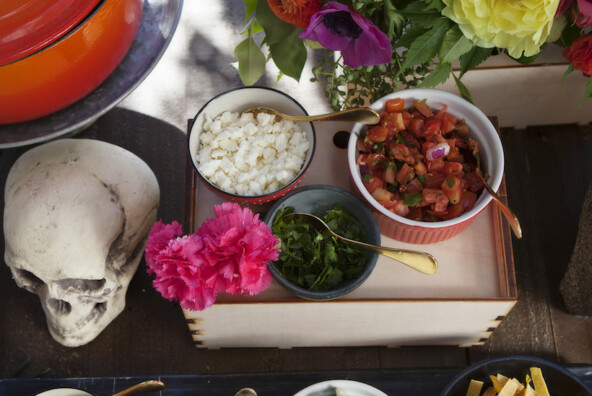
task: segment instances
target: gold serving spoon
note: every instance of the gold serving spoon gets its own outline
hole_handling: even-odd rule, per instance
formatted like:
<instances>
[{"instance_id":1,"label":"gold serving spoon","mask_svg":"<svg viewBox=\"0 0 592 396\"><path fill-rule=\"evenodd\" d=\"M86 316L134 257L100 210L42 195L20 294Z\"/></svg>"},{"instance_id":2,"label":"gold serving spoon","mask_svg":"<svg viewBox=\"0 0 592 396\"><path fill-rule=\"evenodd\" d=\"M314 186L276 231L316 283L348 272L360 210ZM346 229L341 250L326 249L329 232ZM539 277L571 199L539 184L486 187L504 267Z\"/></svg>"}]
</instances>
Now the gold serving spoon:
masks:
<instances>
[{"instance_id":1,"label":"gold serving spoon","mask_svg":"<svg viewBox=\"0 0 592 396\"><path fill-rule=\"evenodd\" d=\"M158 391L165 389L165 386L163 382L155 380L150 380L135 385L117 393L112 396L125 396Z\"/></svg>"},{"instance_id":2,"label":"gold serving spoon","mask_svg":"<svg viewBox=\"0 0 592 396\"><path fill-rule=\"evenodd\" d=\"M348 243L367 249L375 251L382 255L395 260L425 274L434 274L437 269L437 262L435 258L428 253L387 247L379 246L350 239L339 235L332 230L322 219L310 213L295 212L287 214L283 216L303 216L314 220L323 226L334 236Z\"/></svg>"},{"instance_id":3,"label":"gold serving spoon","mask_svg":"<svg viewBox=\"0 0 592 396\"><path fill-rule=\"evenodd\" d=\"M236 393L235 396L257 396L257 393L251 388L243 388Z\"/></svg>"},{"instance_id":4,"label":"gold serving spoon","mask_svg":"<svg viewBox=\"0 0 592 396\"><path fill-rule=\"evenodd\" d=\"M518 239L522 239L522 232L521 227L519 221L517 217L511 209L501 200L499 196L486 181L482 175L480 167L477 167L476 173L495 202L500 208L507 219L515 235Z\"/></svg>"},{"instance_id":5,"label":"gold serving spoon","mask_svg":"<svg viewBox=\"0 0 592 396\"><path fill-rule=\"evenodd\" d=\"M296 122L329 121L343 121L373 125L380 123L380 117L379 113L367 107L354 108L336 112L318 115L300 116L295 116L287 115L271 108L263 107L254 107L246 110L242 113L252 113L256 116L259 113L268 113L284 119Z\"/></svg>"}]
</instances>

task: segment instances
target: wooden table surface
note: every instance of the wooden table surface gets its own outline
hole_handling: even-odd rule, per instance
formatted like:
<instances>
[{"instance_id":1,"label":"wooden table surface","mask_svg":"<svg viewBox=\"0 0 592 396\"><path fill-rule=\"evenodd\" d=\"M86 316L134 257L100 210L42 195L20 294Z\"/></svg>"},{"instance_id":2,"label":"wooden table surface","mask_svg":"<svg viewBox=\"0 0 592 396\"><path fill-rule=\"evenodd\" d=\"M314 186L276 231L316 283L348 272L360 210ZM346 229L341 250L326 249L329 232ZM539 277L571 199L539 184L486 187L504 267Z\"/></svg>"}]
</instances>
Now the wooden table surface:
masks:
<instances>
[{"instance_id":1,"label":"wooden table surface","mask_svg":"<svg viewBox=\"0 0 592 396\"><path fill-rule=\"evenodd\" d=\"M44 315L37 297L17 287L6 265L0 265L0 378L64 377L93 377L286 372L440 368L462 367L485 358L513 354L533 355L564 364L592 363L592 319L568 315L559 291L559 286L574 247L580 213L586 190L592 179L592 126L563 125L522 129L503 128L501 134L506 160L506 178L509 202L521 221L524 233L523 240L513 240L519 302L483 346L468 348L429 346L392 348L361 347L275 349L271 348L206 350L195 348L179 306L162 298L152 287L143 261L129 287L126 310L87 346L68 348L54 342L47 331ZM240 84L231 66L232 54L220 53L217 46L207 47L206 28L192 30L186 27L174 40L167 56L186 66L184 81L174 80L169 86L161 83L177 72L160 65L154 71L154 80L149 79L120 106L110 111L77 137L93 138L115 143L137 154L155 171L161 187L161 203L159 217L165 222L183 219L186 136L184 131L186 121L215 93ZM28 147L0 150L0 186L2 192L11 165ZM228 5L243 2L231 0L224 3L231 21L233 35L240 31L242 14ZM146 105L151 82L161 91L160 103ZM186 2L183 20L186 25L202 2ZM180 88L186 93L181 98L171 99ZM0 242L0 258L4 255L3 238ZM218 41L229 40L227 34L217 37ZM263 82L273 86L274 80L268 78Z\"/></svg>"}]
</instances>

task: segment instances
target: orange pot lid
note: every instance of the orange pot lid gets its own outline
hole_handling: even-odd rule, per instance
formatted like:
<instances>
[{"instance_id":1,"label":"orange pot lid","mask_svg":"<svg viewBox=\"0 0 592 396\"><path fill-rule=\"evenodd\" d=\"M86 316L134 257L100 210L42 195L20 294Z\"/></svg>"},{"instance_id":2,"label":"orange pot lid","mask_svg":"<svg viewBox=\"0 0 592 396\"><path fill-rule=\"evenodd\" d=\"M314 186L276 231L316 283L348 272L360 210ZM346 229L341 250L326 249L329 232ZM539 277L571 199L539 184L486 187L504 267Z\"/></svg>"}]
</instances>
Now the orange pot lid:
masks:
<instances>
[{"instance_id":1,"label":"orange pot lid","mask_svg":"<svg viewBox=\"0 0 592 396\"><path fill-rule=\"evenodd\" d=\"M67 33L87 16L101 0L0 0L0 66L25 57L50 44Z\"/></svg>"}]
</instances>

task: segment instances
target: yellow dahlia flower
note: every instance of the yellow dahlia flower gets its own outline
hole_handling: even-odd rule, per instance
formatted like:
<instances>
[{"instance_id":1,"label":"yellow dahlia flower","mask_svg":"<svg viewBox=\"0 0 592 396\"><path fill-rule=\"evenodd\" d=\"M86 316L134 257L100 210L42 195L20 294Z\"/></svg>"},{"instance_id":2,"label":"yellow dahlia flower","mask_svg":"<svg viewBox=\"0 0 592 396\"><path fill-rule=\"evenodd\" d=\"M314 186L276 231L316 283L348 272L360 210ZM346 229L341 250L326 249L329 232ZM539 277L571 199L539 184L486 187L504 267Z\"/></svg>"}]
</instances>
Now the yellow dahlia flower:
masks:
<instances>
[{"instance_id":1,"label":"yellow dahlia flower","mask_svg":"<svg viewBox=\"0 0 592 396\"><path fill-rule=\"evenodd\" d=\"M463 34L475 44L481 47L492 47L505 48L511 56L517 58L522 55L531 56L538 53L550 34L560 0L442 0L446 6L441 13L458 24Z\"/></svg>"}]
</instances>

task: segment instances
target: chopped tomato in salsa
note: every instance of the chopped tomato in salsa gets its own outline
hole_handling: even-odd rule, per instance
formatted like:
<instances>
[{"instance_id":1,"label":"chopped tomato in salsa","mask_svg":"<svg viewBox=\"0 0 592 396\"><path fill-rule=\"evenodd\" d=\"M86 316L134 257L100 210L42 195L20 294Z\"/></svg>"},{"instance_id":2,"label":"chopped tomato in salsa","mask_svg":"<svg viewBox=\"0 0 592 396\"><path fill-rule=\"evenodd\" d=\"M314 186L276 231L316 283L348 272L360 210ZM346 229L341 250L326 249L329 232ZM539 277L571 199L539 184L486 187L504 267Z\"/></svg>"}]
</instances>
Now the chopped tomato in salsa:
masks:
<instances>
[{"instance_id":1,"label":"chopped tomato in salsa","mask_svg":"<svg viewBox=\"0 0 592 396\"><path fill-rule=\"evenodd\" d=\"M431 109L425 101L417 101L406 110L404 99L396 98L386 102L379 125L369 127L359 138L357 145L358 152L357 162L360 167L364 184L370 194L385 208L397 214L411 219L423 221L440 221L455 218L472 209L478 196L484 188L476 173L478 146L476 142L468 137L469 127L464 121L447 112L446 104L440 109Z\"/></svg>"}]
</instances>

